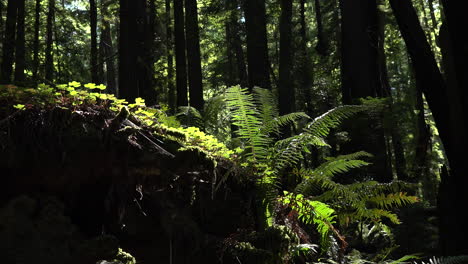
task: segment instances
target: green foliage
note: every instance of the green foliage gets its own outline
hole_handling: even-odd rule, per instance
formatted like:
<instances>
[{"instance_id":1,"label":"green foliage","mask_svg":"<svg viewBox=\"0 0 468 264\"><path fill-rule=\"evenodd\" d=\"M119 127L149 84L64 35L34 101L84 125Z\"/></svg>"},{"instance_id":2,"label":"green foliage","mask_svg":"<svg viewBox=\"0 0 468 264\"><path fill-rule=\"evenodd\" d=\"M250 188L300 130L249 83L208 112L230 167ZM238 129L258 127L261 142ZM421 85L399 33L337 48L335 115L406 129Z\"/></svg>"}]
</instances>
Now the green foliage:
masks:
<instances>
[{"instance_id":1,"label":"green foliage","mask_svg":"<svg viewBox=\"0 0 468 264\"><path fill-rule=\"evenodd\" d=\"M359 152L353 154L340 156L329 160L315 169L300 169L295 171L303 180L296 188L296 192L306 195L316 195L315 199L331 204L337 210L339 223L343 226L347 226L351 223L363 221L381 222L383 217L398 225L400 222L396 214L391 212L392 209L401 207L418 201L417 197L411 196L399 191L404 184L401 182L395 182L383 184L375 181L359 182L348 184L341 184L333 181L333 177L339 173L344 173L354 168L359 168L369 163L355 158L370 155L363 152Z\"/></svg>"},{"instance_id":2,"label":"green foliage","mask_svg":"<svg viewBox=\"0 0 468 264\"><path fill-rule=\"evenodd\" d=\"M421 261L420 263L418 262L413 262L416 264L416 263L421 264L464 264L468 262L468 256L464 255L460 255L462 256L458 256L440 257L434 257L430 258L428 262Z\"/></svg>"},{"instance_id":3,"label":"green foliage","mask_svg":"<svg viewBox=\"0 0 468 264\"><path fill-rule=\"evenodd\" d=\"M326 204L319 201L316 201L305 198L302 194L298 194L290 193L284 190L284 195L279 198L279 202L289 207L296 212L297 212L299 220L306 224L314 224L321 237L322 248L327 248L328 244L330 243L329 239L332 231L337 232L333 225L335 222L336 216L335 211Z\"/></svg>"}]
</instances>

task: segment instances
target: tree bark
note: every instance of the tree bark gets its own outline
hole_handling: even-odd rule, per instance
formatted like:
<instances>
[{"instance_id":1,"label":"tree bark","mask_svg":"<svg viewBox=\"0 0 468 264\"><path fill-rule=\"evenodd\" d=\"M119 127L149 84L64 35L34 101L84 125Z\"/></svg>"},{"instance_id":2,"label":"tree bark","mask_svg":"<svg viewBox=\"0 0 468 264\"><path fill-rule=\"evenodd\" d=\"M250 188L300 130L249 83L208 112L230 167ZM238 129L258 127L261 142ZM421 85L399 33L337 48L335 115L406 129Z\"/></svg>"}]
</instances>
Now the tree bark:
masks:
<instances>
[{"instance_id":1,"label":"tree bark","mask_svg":"<svg viewBox=\"0 0 468 264\"><path fill-rule=\"evenodd\" d=\"M7 6L7 14L5 26L5 33L3 41L3 52L1 68L1 73L0 71L1 77L0 84L6 84L11 83L11 79L13 70L13 64L15 48L16 19L17 17L17 8L18 0L9 0Z\"/></svg>"},{"instance_id":2,"label":"tree bark","mask_svg":"<svg viewBox=\"0 0 468 264\"><path fill-rule=\"evenodd\" d=\"M281 7L280 26L280 40L279 85L278 95L279 97L279 111L280 115L291 113L293 110L293 105L295 104L294 95L294 88L291 79L292 57L292 9L292 0L281 0L280 3Z\"/></svg>"},{"instance_id":3,"label":"tree bark","mask_svg":"<svg viewBox=\"0 0 468 264\"><path fill-rule=\"evenodd\" d=\"M47 23L46 28L46 38L45 61L45 79L52 82L54 79L53 50L52 52L53 46L53 30L55 18L55 0L49 0L48 5Z\"/></svg>"},{"instance_id":4,"label":"tree bark","mask_svg":"<svg viewBox=\"0 0 468 264\"><path fill-rule=\"evenodd\" d=\"M202 111L204 103L203 96L202 72L201 65L200 43L199 34L198 21L197 0L185 0L185 14L186 36L187 59L188 63L188 77L189 85L190 105L200 111Z\"/></svg>"},{"instance_id":5,"label":"tree bark","mask_svg":"<svg viewBox=\"0 0 468 264\"><path fill-rule=\"evenodd\" d=\"M99 70L98 61L98 54L97 31L97 8L96 1L94 0L89 0L90 8L90 16L91 38L91 58L90 62L91 68L91 82L96 84L100 82L99 77L98 68Z\"/></svg>"},{"instance_id":6,"label":"tree bark","mask_svg":"<svg viewBox=\"0 0 468 264\"><path fill-rule=\"evenodd\" d=\"M15 84L19 85L24 84L25 78L25 37L25 0L17 0L17 28L16 26L17 31L16 35L15 70L14 76Z\"/></svg>"},{"instance_id":7,"label":"tree bark","mask_svg":"<svg viewBox=\"0 0 468 264\"><path fill-rule=\"evenodd\" d=\"M325 37L323 25L322 20L322 15L320 3L320 0L316 0L314 1L315 5L315 14L317 26L317 41L316 50L320 56L325 56L327 55L328 47Z\"/></svg>"},{"instance_id":8,"label":"tree bark","mask_svg":"<svg viewBox=\"0 0 468 264\"><path fill-rule=\"evenodd\" d=\"M229 48L228 52L232 58L232 66L235 76L232 77L233 81L232 85L239 84L243 87L248 87L248 82L247 67L245 61L245 57L241 39L240 34L241 27L240 27L239 23L238 0L233 0L231 1L226 1L226 8L229 13L227 24L227 39Z\"/></svg>"},{"instance_id":9,"label":"tree bark","mask_svg":"<svg viewBox=\"0 0 468 264\"><path fill-rule=\"evenodd\" d=\"M36 0L35 11L34 35L33 48L33 63L32 68L33 82L37 82L38 78L39 66L39 43L40 23L40 18L41 0Z\"/></svg>"},{"instance_id":10,"label":"tree bark","mask_svg":"<svg viewBox=\"0 0 468 264\"><path fill-rule=\"evenodd\" d=\"M120 0L120 21L119 54L119 97L123 98L130 102L139 97L139 93L136 68L137 68L137 32L137 5L132 0Z\"/></svg>"},{"instance_id":11,"label":"tree bark","mask_svg":"<svg viewBox=\"0 0 468 264\"><path fill-rule=\"evenodd\" d=\"M174 0L174 26L175 46L176 68L176 87L177 93L176 106L184 106L188 105L187 84L187 76L186 53L185 43L184 20L184 4L183 0Z\"/></svg>"},{"instance_id":12,"label":"tree bark","mask_svg":"<svg viewBox=\"0 0 468 264\"><path fill-rule=\"evenodd\" d=\"M172 42L173 32L171 26L171 0L165 0L165 8L166 14L165 12L166 26L166 44L167 62L168 66L167 71L167 86L168 102L169 108L172 113L175 113L176 103L176 89L174 85L174 79L173 56L173 40Z\"/></svg>"},{"instance_id":13,"label":"tree bark","mask_svg":"<svg viewBox=\"0 0 468 264\"><path fill-rule=\"evenodd\" d=\"M105 63L106 67L106 78L107 90L109 93L116 94L117 92L116 72L114 56L114 48L112 39L111 26L110 22L106 16L108 16L108 6L111 2L110 1L102 0L102 25L101 40L103 47L104 59L103 63Z\"/></svg>"},{"instance_id":14,"label":"tree bark","mask_svg":"<svg viewBox=\"0 0 468 264\"><path fill-rule=\"evenodd\" d=\"M464 212L459 208L464 208L468 200L468 194L466 190L468 179L465 174L467 167L464 158L467 146L466 131L466 118L464 110L464 89L458 89L452 85L447 86L434 58L429 44L419 23L415 10L410 1L389 0L398 23L412 61L415 72L417 85L425 95L432 113L450 165L450 172L442 178L439 202L439 211L444 232L441 233L441 246L445 255L458 255L467 254L468 250L464 245L468 232L468 228L464 221ZM462 72L457 66L458 57L464 57L463 49L457 49L457 45L466 45L466 43L455 44L453 40L460 41L462 31L457 31L456 27L466 21L465 16L459 16L454 25L448 22L450 35L449 40L451 44L448 48L453 55L449 63L454 65L452 76L457 80L449 82L459 87L466 78L466 72ZM450 12L446 12L447 21L449 21ZM462 69L467 65L458 64ZM450 32L450 25L455 27ZM450 4L457 2L452 0Z\"/></svg>"},{"instance_id":15,"label":"tree bark","mask_svg":"<svg viewBox=\"0 0 468 264\"><path fill-rule=\"evenodd\" d=\"M370 1L368 0L350 1L342 0L341 5L342 23L341 21L342 40L341 44L342 80L343 104L349 104L358 103L358 98L375 97L382 96L384 84L381 79L382 73L382 62L379 58L379 36L378 34L379 26L377 14L377 5L375 0ZM367 116L362 115L356 118L349 126L351 141L342 147L347 152L353 152L361 150L367 151L374 155L373 164L367 169L367 173L376 180L382 182L387 182L393 179L390 163L387 154L383 127L380 120L371 119Z\"/></svg>"},{"instance_id":16,"label":"tree bark","mask_svg":"<svg viewBox=\"0 0 468 264\"><path fill-rule=\"evenodd\" d=\"M266 15L265 0L246 0L244 3L244 7L247 35L247 53L248 69L249 87L252 89L255 85L267 89L271 89L270 75L269 71L270 67L268 55L268 45L266 27Z\"/></svg>"},{"instance_id":17,"label":"tree bark","mask_svg":"<svg viewBox=\"0 0 468 264\"><path fill-rule=\"evenodd\" d=\"M301 68L300 72L301 78L300 77L301 82L300 86L301 95L304 99L304 104L305 112L311 117L313 113L312 98L311 90L313 83L312 63L311 58L308 51L307 44L308 40L306 32L307 32L307 27L305 13L305 0L300 0L300 37L301 35L300 44L300 50Z\"/></svg>"}]
</instances>

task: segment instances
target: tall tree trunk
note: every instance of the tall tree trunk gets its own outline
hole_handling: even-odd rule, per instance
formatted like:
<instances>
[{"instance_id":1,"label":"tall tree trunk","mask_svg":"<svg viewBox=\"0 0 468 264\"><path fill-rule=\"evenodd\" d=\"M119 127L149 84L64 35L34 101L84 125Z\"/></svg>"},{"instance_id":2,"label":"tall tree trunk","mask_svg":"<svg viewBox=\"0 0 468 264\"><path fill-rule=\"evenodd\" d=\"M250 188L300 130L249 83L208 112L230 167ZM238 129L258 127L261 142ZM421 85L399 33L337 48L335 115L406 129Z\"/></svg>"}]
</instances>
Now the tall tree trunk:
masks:
<instances>
[{"instance_id":1,"label":"tall tree trunk","mask_svg":"<svg viewBox=\"0 0 468 264\"><path fill-rule=\"evenodd\" d=\"M137 5L132 0L120 0L120 21L119 54L119 96L130 102L139 96L138 82L136 69L137 67L137 25Z\"/></svg>"},{"instance_id":2,"label":"tall tree trunk","mask_svg":"<svg viewBox=\"0 0 468 264\"><path fill-rule=\"evenodd\" d=\"M325 37L323 25L322 20L322 15L320 3L320 0L315 0L315 14L317 26L317 40L316 51L317 51L319 55L325 56L327 55L328 47Z\"/></svg>"},{"instance_id":3,"label":"tall tree trunk","mask_svg":"<svg viewBox=\"0 0 468 264\"><path fill-rule=\"evenodd\" d=\"M200 44L198 23L197 0L185 0L185 7L186 41L188 68L189 93L190 97L190 105L200 111L202 111L204 103L203 96L202 71L201 66Z\"/></svg>"},{"instance_id":4,"label":"tall tree trunk","mask_svg":"<svg viewBox=\"0 0 468 264\"><path fill-rule=\"evenodd\" d=\"M111 2L107 0L101 0L102 24L101 39L103 51L104 60L101 62L106 64L106 78L107 90L109 93L116 94L117 90L116 75L116 70L114 60L114 49L113 45L111 29L111 25L107 16L109 15L108 10L108 6Z\"/></svg>"},{"instance_id":5,"label":"tall tree trunk","mask_svg":"<svg viewBox=\"0 0 468 264\"><path fill-rule=\"evenodd\" d=\"M0 1L0 40L2 40L3 42L4 24L3 15L4 5L3 1Z\"/></svg>"},{"instance_id":6,"label":"tall tree trunk","mask_svg":"<svg viewBox=\"0 0 468 264\"><path fill-rule=\"evenodd\" d=\"M232 25L229 20L225 22L226 44L227 70L226 68L225 82L228 87L235 85L236 85L237 78L237 74L235 70L236 69L235 64L235 55L233 41L233 34L234 34ZM229 12L229 9L227 9L227 12Z\"/></svg>"},{"instance_id":7,"label":"tall tree trunk","mask_svg":"<svg viewBox=\"0 0 468 264\"><path fill-rule=\"evenodd\" d=\"M300 37L301 35L300 44L300 53L301 65L300 76L301 74L300 82L301 88L300 86L301 95L304 99L305 111L308 115L312 115L313 110L311 89L313 84L312 63L311 58L308 51L307 44L308 40L307 35L307 26L305 12L305 4L306 0L300 0Z\"/></svg>"},{"instance_id":8,"label":"tall tree trunk","mask_svg":"<svg viewBox=\"0 0 468 264\"><path fill-rule=\"evenodd\" d=\"M226 8L229 13L227 24L228 31L227 38L229 48L228 53L230 53L232 57L232 62L233 72L237 75L233 77L233 81L232 85L239 84L243 87L247 87L248 85L247 67L245 61L244 51L242 46L242 42L240 36L240 32L241 28L239 24L239 19L238 4L239 4L237 0L230 1L226 1Z\"/></svg>"},{"instance_id":9,"label":"tall tree trunk","mask_svg":"<svg viewBox=\"0 0 468 264\"><path fill-rule=\"evenodd\" d=\"M171 0L165 0L165 7L166 11L165 15L166 25L166 44L167 62L168 66L167 71L167 86L168 102L169 108L172 113L175 113L176 103L176 90L174 84L174 80L173 57L173 44L172 38L173 32L171 26Z\"/></svg>"},{"instance_id":10,"label":"tall tree trunk","mask_svg":"<svg viewBox=\"0 0 468 264\"><path fill-rule=\"evenodd\" d=\"M16 37L15 68L14 78L16 84L23 84L25 80L25 0L18 0L17 7L17 25L16 29L17 29Z\"/></svg>"},{"instance_id":11,"label":"tall tree trunk","mask_svg":"<svg viewBox=\"0 0 468 264\"><path fill-rule=\"evenodd\" d=\"M466 190L468 179L465 174L467 166L464 160L465 153L468 146L466 135L466 115L464 115L464 90L449 86L448 90L430 48L418 20L415 10L410 1L389 0L398 23L412 61L415 72L417 85L425 95L434 118L450 164L450 173L442 178L439 202L439 209L442 226L445 222L444 232L441 233L441 243L445 255L458 255L467 254L468 250L464 245L468 232L468 226L464 223L463 209L468 201L468 194ZM463 49L457 50L454 45L467 45L464 43L454 44L453 38L460 38L462 32L455 29L461 21L466 21L466 17L458 16L460 20L456 20L451 32L449 27L451 45L448 49L452 51L454 66L459 57L464 57ZM460 71L461 75L454 73L456 84L460 85L467 73ZM463 68L467 65L458 65ZM446 14L448 19L450 12Z\"/></svg>"},{"instance_id":12,"label":"tall tree trunk","mask_svg":"<svg viewBox=\"0 0 468 264\"><path fill-rule=\"evenodd\" d=\"M155 0L144 0L141 5L139 11L139 15L145 23L138 28L140 29L139 33L142 37L140 40L141 50L138 61L140 62L141 73L140 78L141 86L141 97L145 99L148 104L152 105L156 104L157 98L156 90L154 86L154 64L156 60L156 51L155 49L156 45L155 41L156 13Z\"/></svg>"},{"instance_id":13,"label":"tall tree trunk","mask_svg":"<svg viewBox=\"0 0 468 264\"><path fill-rule=\"evenodd\" d=\"M45 61L45 79L52 82L54 80L53 75L54 75L53 54L52 47L53 49L53 32L55 17L55 0L49 0L48 5L47 23L46 28L46 38Z\"/></svg>"},{"instance_id":14,"label":"tall tree trunk","mask_svg":"<svg viewBox=\"0 0 468 264\"><path fill-rule=\"evenodd\" d=\"M378 35L378 28L377 5L375 0L363 0L353 1L341 0L342 21L341 25L342 35L341 50L343 103L348 104L357 103L358 98L373 97L381 96L383 84L380 78L383 74L381 64L379 60L378 51L379 40ZM372 120L367 116L360 116L354 120L350 126L351 141L343 147L348 152L362 150L369 152L374 155L373 161L373 165L368 168L368 174L380 182L387 182L392 180L392 176L389 158L387 155L383 126L379 125L380 120Z\"/></svg>"},{"instance_id":15,"label":"tall tree trunk","mask_svg":"<svg viewBox=\"0 0 468 264\"><path fill-rule=\"evenodd\" d=\"M97 8L96 1L94 0L89 0L90 8L90 16L91 38L91 58L90 62L91 66L91 82L94 83L99 83L98 62L98 53L97 32Z\"/></svg>"},{"instance_id":16,"label":"tall tree trunk","mask_svg":"<svg viewBox=\"0 0 468 264\"><path fill-rule=\"evenodd\" d=\"M176 85L177 95L176 106L184 106L188 105L187 84L187 73L185 41L184 22L184 4L183 0L174 0L174 28L175 46L176 68Z\"/></svg>"},{"instance_id":17,"label":"tall tree trunk","mask_svg":"<svg viewBox=\"0 0 468 264\"><path fill-rule=\"evenodd\" d=\"M102 39L104 48L104 53L106 68L106 74L107 88L110 93L116 93L117 86L116 81L116 72L114 60L114 51L111 32L111 26L108 20L104 20L103 23Z\"/></svg>"},{"instance_id":18,"label":"tall tree trunk","mask_svg":"<svg viewBox=\"0 0 468 264\"><path fill-rule=\"evenodd\" d=\"M280 3L281 7L280 26L280 40L279 85L278 95L279 97L279 109L280 115L284 115L293 111L293 105L295 104L294 95L294 88L291 79L292 57L292 47L291 49L292 41L292 0L281 0Z\"/></svg>"},{"instance_id":19,"label":"tall tree trunk","mask_svg":"<svg viewBox=\"0 0 468 264\"><path fill-rule=\"evenodd\" d=\"M385 13L378 9L377 8L378 16L378 56L379 76L382 86L377 88L377 95L380 97L385 97L389 98L389 119L390 127L386 128L389 138L391 138L391 148L393 152L395 160L395 170L399 180L408 180L407 169L402 140L396 114L394 111L394 102L388 77L387 62L385 54L385 22L386 20Z\"/></svg>"},{"instance_id":20,"label":"tall tree trunk","mask_svg":"<svg viewBox=\"0 0 468 264\"><path fill-rule=\"evenodd\" d=\"M13 64L15 48L16 21L17 15L17 8L18 0L9 0L7 6L7 15L5 29L5 35L3 41L3 54L2 59L1 70L0 75L1 73L0 84L7 84L11 82L11 80L13 69Z\"/></svg>"},{"instance_id":21,"label":"tall tree trunk","mask_svg":"<svg viewBox=\"0 0 468 264\"><path fill-rule=\"evenodd\" d=\"M33 63L32 67L33 81L37 82L38 78L39 64L39 43L40 23L40 18L41 0L36 0L35 11L34 35L33 48Z\"/></svg>"},{"instance_id":22,"label":"tall tree trunk","mask_svg":"<svg viewBox=\"0 0 468 264\"><path fill-rule=\"evenodd\" d=\"M252 88L256 86L268 89L271 89L270 75L269 73L270 67L268 55L268 46L266 26L266 13L265 0L246 0L244 3L244 7L247 35L247 53L248 69L249 87Z\"/></svg>"}]
</instances>

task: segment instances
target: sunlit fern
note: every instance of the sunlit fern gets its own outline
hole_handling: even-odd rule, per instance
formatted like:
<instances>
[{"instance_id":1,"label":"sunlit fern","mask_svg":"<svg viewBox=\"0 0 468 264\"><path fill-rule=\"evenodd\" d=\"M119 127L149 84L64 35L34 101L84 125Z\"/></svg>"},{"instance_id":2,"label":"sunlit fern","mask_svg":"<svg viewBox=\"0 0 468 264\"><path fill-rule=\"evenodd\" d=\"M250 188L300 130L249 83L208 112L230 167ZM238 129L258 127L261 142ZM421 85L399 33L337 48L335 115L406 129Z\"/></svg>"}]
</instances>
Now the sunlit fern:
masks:
<instances>
[{"instance_id":1,"label":"sunlit fern","mask_svg":"<svg viewBox=\"0 0 468 264\"><path fill-rule=\"evenodd\" d=\"M176 116L183 126L190 127L197 127L206 132L214 136L220 141L225 142L230 138L230 122L225 100L223 96L215 96L205 101L203 112L199 112L196 108L189 106L183 106L178 109Z\"/></svg>"},{"instance_id":2,"label":"sunlit fern","mask_svg":"<svg viewBox=\"0 0 468 264\"><path fill-rule=\"evenodd\" d=\"M420 261L422 262L412 262L415 264L464 264L468 263L468 256L466 255L461 255L459 256L439 257L434 257L430 258L428 262Z\"/></svg>"},{"instance_id":3,"label":"sunlit fern","mask_svg":"<svg viewBox=\"0 0 468 264\"><path fill-rule=\"evenodd\" d=\"M360 159L371 156L367 153L363 152L358 152L353 154L340 156L328 159L328 161L313 169L299 169L294 172L301 177L302 181L296 188L295 192L307 195L314 195L314 199L327 203L338 209L338 220L341 225L346 225L358 221L367 221L380 222L384 217L396 224L400 223L398 216L390 210L409 204L417 202L417 198L409 195L401 191L404 187L408 187L407 183L396 181L389 183L379 183L375 181L358 182L350 184L341 184L333 180L333 177L341 173L345 173L353 169L362 167L370 164Z\"/></svg>"}]
</instances>

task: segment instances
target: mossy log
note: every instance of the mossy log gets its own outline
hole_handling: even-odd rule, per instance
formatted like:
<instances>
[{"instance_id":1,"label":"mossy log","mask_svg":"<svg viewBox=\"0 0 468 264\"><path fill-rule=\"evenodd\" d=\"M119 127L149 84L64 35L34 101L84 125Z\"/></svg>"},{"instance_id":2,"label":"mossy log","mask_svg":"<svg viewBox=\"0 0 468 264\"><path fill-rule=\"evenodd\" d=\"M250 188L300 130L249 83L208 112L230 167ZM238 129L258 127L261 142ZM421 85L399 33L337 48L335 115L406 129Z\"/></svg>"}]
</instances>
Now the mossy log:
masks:
<instances>
[{"instance_id":1,"label":"mossy log","mask_svg":"<svg viewBox=\"0 0 468 264\"><path fill-rule=\"evenodd\" d=\"M219 263L220 242L239 229L252 229L254 225L252 215L253 183L229 177L213 196L213 188L217 175L224 175L232 165L222 164L217 165L202 152L194 150L178 151L180 146L157 135L154 130L143 126L124 113L116 116L114 112L89 106L76 109L57 107L49 109L32 107L14 112L0 111L0 171L2 183L0 187L0 209L6 213L19 197L34 205L28 215L29 221L35 226L38 220L37 215L44 209L46 197L52 197L64 208L55 211L56 217L67 219L65 228L74 235L58 237L59 241L49 242L46 234L39 234L40 241L34 246L30 246L31 235L42 231L24 232L23 241L17 242L15 249L26 251L21 254L33 254L45 245L58 252L63 252L55 247L78 239L80 245L86 245L105 234L117 238L121 247L143 263L214 263ZM64 257L38 254L34 259L34 263L63 263L68 259ZM4 231L11 228L11 222L0 220L0 241L7 239ZM22 263L18 258L14 254L11 258L12 263ZM96 263L97 257L80 263ZM66 255L77 257L76 253Z\"/></svg>"}]
</instances>

